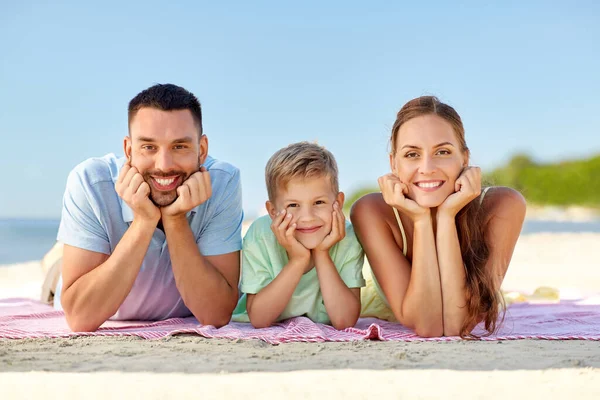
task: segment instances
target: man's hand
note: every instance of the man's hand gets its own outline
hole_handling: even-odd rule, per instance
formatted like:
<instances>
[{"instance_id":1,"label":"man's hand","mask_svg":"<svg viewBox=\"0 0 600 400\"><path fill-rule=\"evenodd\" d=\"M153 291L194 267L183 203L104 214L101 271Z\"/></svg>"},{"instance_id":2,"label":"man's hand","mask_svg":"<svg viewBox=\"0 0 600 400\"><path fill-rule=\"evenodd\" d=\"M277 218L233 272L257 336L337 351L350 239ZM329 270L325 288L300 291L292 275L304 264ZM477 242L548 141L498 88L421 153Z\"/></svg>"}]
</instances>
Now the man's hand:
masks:
<instances>
[{"instance_id":1,"label":"man's hand","mask_svg":"<svg viewBox=\"0 0 600 400\"><path fill-rule=\"evenodd\" d=\"M296 261L304 265L310 263L310 251L305 247L295 238L294 234L296 227L296 223L292 222L293 218L292 214L283 209L276 215L271 224L271 229L275 235L279 244L286 250L290 261Z\"/></svg>"},{"instance_id":2,"label":"man's hand","mask_svg":"<svg viewBox=\"0 0 600 400\"><path fill-rule=\"evenodd\" d=\"M209 172L203 165L199 171L194 173L177 188L178 197L173 203L168 206L159 208L162 216L167 218L172 217L176 217L184 215L192 209L205 202L212 196L212 189Z\"/></svg>"},{"instance_id":3,"label":"man's hand","mask_svg":"<svg viewBox=\"0 0 600 400\"><path fill-rule=\"evenodd\" d=\"M345 218L343 212L339 207L337 200L333 205L331 225L332 226L328 226L329 234L325 236L323 240L313 251L314 253L323 252L328 253L332 246L341 241L345 236Z\"/></svg>"},{"instance_id":4,"label":"man's hand","mask_svg":"<svg viewBox=\"0 0 600 400\"><path fill-rule=\"evenodd\" d=\"M438 217L443 214L454 218L462 208L481 194L481 171L479 167L466 167L461 173L455 183L455 192L446 198L446 199L438 208Z\"/></svg>"},{"instance_id":5,"label":"man's hand","mask_svg":"<svg viewBox=\"0 0 600 400\"><path fill-rule=\"evenodd\" d=\"M407 185L400 180L396 175L389 173L379 178L378 181L384 201L389 205L401 211L409 216L413 222L423 218L430 218L430 208L422 207L412 200L407 197L408 191Z\"/></svg>"},{"instance_id":6,"label":"man's hand","mask_svg":"<svg viewBox=\"0 0 600 400\"><path fill-rule=\"evenodd\" d=\"M150 193L150 188L147 182L144 181L143 177L139 172L136 167L132 167L129 162L126 162L120 171L118 179L115 185L116 192L132 210L134 215L134 219L140 219L157 223L161 217L161 213L158 207L153 204L149 197Z\"/></svg>"}]
</instances>

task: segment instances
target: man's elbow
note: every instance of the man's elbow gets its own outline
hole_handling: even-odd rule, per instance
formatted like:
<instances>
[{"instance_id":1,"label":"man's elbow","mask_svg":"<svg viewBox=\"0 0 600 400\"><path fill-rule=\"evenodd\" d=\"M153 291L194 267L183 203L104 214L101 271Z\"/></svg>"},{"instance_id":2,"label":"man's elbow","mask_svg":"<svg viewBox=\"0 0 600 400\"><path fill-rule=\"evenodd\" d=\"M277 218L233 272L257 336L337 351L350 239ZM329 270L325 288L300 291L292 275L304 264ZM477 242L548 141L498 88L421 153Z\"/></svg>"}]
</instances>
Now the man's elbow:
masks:
<instances>
[{"instance_id":1,"label":"man's elbow","mask_svg":"<svg viewBox=\"0 0 600 400\"><path fill-rule=\"evenodd\" d=\"M67 324L72 332L94 332L100 327L101 323L99 324L95 321L90 320L90 318L86 318L85 316L81 316L73 315L73 313L69 313L65 312L65 316Z\"/></svg>"}]
</instances>

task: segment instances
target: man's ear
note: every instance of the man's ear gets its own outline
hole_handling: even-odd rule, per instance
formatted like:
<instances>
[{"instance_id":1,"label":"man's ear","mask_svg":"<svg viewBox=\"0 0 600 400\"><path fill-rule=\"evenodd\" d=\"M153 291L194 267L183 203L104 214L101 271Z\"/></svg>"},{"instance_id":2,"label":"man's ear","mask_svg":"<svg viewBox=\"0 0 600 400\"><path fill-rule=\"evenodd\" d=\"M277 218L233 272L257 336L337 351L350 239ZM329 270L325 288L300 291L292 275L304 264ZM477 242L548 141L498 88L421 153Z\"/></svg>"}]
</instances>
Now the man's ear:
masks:
<instances>
[{"instance_id":1,"label":"man's ear","mask_svg":"<svg viewBox=\"0 0 600 400\"><path fill-rule=\"evenodd\" d=\"M345 195L343 192L339 192L336 197L336 201L338 202L340 210L341 209L343 209L345 199Z\"/></svg>"},{"instance_id":2,"label":"man's ear","mask_svg":"<svg viewBox=\"0 0 600 400\"><path fill-rule=\"evenodd\" d=\"M207 136L203 134L200 138L199 141L199 163L200 165L204 164L205 161L208 155L208 140Z\"/></svg>"},{"instance_id":3,"label":"man's ear","mask_svg":"<svg viewBox=\"0 0 600 400\"><path fill-rule=\"evenodd\" d=\"M132 143L131 138L130 136L125 136L123 141L124 151L125 156L128 160L129 163L131 160Z\"/></svg>"},{"instance_id":4,"label":"man's ear","mask_svg":"<svg viewBox=\"0 0 600 400\"><path fill-rule=\"evenodd\" d=\"M266 209L271 218L274 219L277 213L276 207L275 206L272 202L268 201L266 201L265 206Z\"/></svg>"}]
</instances>

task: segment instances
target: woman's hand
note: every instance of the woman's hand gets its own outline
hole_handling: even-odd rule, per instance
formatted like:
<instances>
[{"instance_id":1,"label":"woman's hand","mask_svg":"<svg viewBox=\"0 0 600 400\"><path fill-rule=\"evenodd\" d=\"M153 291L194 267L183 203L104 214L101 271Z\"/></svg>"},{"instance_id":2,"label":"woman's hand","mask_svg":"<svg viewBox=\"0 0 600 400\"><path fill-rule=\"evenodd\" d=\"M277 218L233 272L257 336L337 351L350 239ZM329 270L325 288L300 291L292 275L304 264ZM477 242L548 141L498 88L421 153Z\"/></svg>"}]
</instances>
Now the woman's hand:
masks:
<instances>
[{"instance_id":1,"label":"woman's hand","mask_svg":"<svg viewBox=\"0 0 600 400\"><path fill-rule=\"evenodd\" d=\"M419 205L413 200L405 196L408 194L408 186L400 180L396 175L389 173L379 178L378 181L384 201L389 205L401 211L409 216L413 222L425 218L430 218L430 209Z\"/></svg>"},{"instance_id":2,"label":"woman's hand","mask_svg":"<svg viewBox=\"0 0 600 400\"><path fill-rule=\"evenodd\" d=\"M478 167L465 167L455 182L455 192L446 198L446 199L438 208L438 216L443 214L454 218L462 208L480 195L481 191L481 169Z\"/></svg>"}]
</instances>

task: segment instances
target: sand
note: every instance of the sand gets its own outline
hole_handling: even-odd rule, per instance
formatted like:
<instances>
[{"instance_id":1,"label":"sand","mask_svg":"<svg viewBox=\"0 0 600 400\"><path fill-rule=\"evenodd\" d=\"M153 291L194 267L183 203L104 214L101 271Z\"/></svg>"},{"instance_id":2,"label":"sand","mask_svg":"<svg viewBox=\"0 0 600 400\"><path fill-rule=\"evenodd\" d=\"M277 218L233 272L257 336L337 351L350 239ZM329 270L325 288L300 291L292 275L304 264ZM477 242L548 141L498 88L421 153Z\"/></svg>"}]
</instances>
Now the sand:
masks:
<instances>
[{"instance_id":1,"label":"sand","mask_svg":"<svg viewBox=\"0 0 600 400\"><path fill-rule=\"evenodd\" d=\"M350 343L297 343L274 346L258 341L236 341L205 339L197 336L183 335L155 341L132 338L90 338L23 340L0 340L0 378L1 398L61 397L68 398L105 398L120 397L149 399L170 398L237 398L241 396L253 398L317 398L325 397L372 398L379 395L389 398L541 398L548 399L570 397L588 399L600 397L600 343L592 341L552 341L530 340L487 342L466 341L443 343L362 342ZM600 292L600 264L595 253L600 243L600 234L585 233L523 235L519 240L503 289L530 292L542 285L561 288L561 297L570 298ZM38 297L41 277L39 262L0 267L0 298L17 296Z\"/></svg>"}]
</instances>

